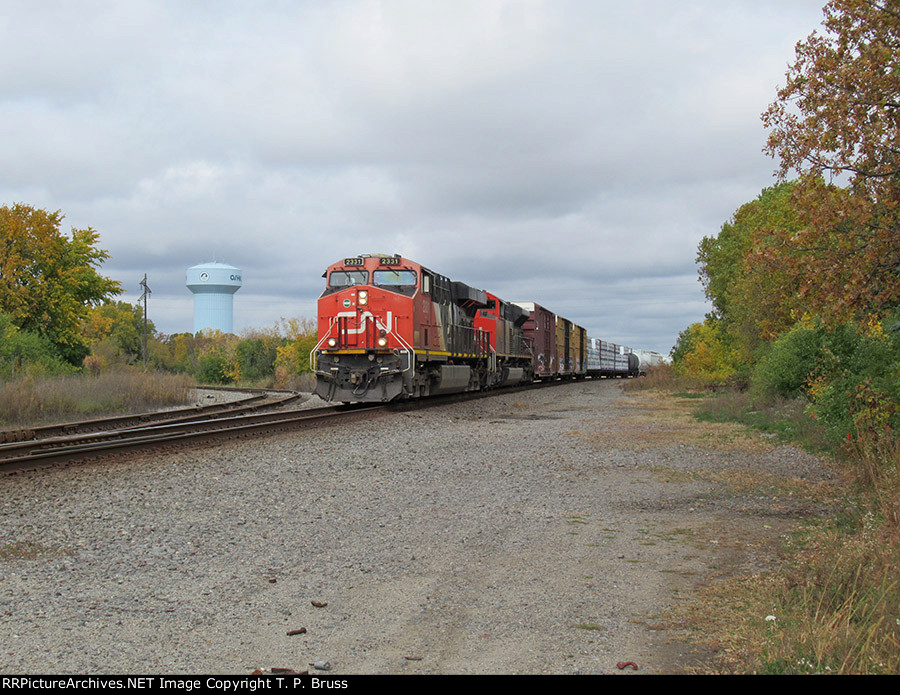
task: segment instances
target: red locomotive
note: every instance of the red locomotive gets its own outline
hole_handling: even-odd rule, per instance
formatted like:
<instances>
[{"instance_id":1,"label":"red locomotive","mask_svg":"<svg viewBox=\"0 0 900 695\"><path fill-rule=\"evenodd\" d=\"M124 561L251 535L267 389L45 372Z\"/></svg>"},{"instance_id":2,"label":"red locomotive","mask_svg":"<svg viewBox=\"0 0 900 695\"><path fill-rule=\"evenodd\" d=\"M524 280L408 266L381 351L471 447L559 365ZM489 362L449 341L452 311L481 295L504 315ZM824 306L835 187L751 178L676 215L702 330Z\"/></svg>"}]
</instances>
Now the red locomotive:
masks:
<instances>
[{"instance_id":1,"label":"red locomotive","mask_svg":"<svg viewBox=\"0 0 900 695\"><path fill-rule=\"evenodd\" d=\"M328 401L385 401L491 388L532 381L536 378L583 377L590 374L590 349L594 344L582 328L533 303L509 303L492 294L452 280L398 255L365 254L336 261L325 272L326 288L318 301L318 343L311 356L317 378L316 394Z\"/></svg>"}]
</instances>

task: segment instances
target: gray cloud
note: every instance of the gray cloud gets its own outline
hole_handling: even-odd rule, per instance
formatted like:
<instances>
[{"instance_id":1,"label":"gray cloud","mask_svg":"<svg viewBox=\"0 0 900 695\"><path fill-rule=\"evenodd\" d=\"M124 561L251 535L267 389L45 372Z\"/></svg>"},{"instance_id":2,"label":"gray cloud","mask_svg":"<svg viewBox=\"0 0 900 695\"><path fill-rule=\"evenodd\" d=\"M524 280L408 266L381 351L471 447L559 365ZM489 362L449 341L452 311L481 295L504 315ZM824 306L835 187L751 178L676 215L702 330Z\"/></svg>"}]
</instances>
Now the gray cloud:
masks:
<instances>
[{"instance_id":1,"label":"gray cloud","mask_svg":"<svg viewBox=\"0 0 900 695\"><path fill-rule=\"evenodd\" d=\"M103 270L137 294L137 280L150 273L153 320L166 333L191 329L191 298L183 286L185 268L208 259L242 267L246 284L235 297L236 328L271 325L281 316L313 315L324 266L343 256L372 251L404 253L433 269L514 299L536 300L609 339L667 351L680 330L708 310L693 266L698 242L772 181L773 164L760 153L765 137L758 115L773 98L797 42L821 22L820 2L642 2L450 2L378 1L237 3L97 2L7 3L0 30L0 203L24 202L64 212L70 225L97 229L112 258Z\"/></svg>"}]
</instances>

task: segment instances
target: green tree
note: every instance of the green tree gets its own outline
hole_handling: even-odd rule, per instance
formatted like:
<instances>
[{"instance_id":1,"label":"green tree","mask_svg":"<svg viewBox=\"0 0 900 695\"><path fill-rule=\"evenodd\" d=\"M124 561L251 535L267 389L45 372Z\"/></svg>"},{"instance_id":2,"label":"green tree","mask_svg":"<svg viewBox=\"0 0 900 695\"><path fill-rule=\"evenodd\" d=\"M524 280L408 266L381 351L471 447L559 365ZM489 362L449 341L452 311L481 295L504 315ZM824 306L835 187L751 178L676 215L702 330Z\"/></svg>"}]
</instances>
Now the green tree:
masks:
<instances>
[{"instance_id":1,"label":"green tree","mask_svg":"<svg viewBox=\"0 0 900 695\"><path fill-rule=\"evenodd\" d=\"M235 356L241 377L245 381L254 382L263 379L273 379L275 374L275 366L278 348L284 344L284 339L274 334L257 332L242 338L235 348Z\"/></svg>"},{"instance_id":2,"label":"green tree","mask_svg":"<svg viewBox=\"0 0 900 695\"><path fill-rule=\"evenodd\" d=\"M6 313L17 327L46 338L55 346L61 356L72 364L80 364L89 351L80 330L90 308L121 292L120 284L99 274L96 269L109 257L107 252L95 246L100 236L92 229L73 229L70 238L61 233L59 228L63 217L58 211L52 213L21 204L0 207L0 310Z\"/></svg>"},{"instance_id":3,"label":"green tree","mask_svg":"<svg viewBox=\"0 0 900 695\"><path fill-rule=\"evenodd\" d=\"M794 234L785 230L769 250L769 255L792 256L786 268L794 272L805 301L831 323L854 318L864 320L870 315L883 316L900 300L900 79L900 5L894 0L831 0L824 9L824 34L813 33L796 47L796 61L787 73L787 82L762 118L770 129L767 151L780 160L780 177L785 178L792 170L799 173L795 199L806 224Z\"/></svg>"},{"instance_id":4,"label":"green tree","mask_svg":"<svg viewBox=\"0 0 900 695\"><path fill-rule=\"evenodd\" d=\"M144 324L143 309L139 306L122 301L102 303L104 304L89 309L82 333L94 352L112 353L128 364L133 363L142 358ZM147 329L149 338L155 334L155 328L152 321L148 321Z\"/></svg>"},{"instance_id":5,"label":"green tree","mask_svg":"<svg viewBox=\"0 0 900 695\"><path fill-rule=\"evenodd\" d=\"M761 341L770 341L792 326L796 319L794 315L804 309L798 302L796 278L782 267L786 259L778 255L775 241L782 233L796 234L803 226L796 212L792 196L794 184L789 182L765 189L757 199L741 206L715 237L706 237L700 242L697 260L700 265L700 276L707 296L713 304L715 316L722 320L724 328L735 335L747 361ZM776 253L768 253L773 247Z\"/></svg>"}]
</instances>

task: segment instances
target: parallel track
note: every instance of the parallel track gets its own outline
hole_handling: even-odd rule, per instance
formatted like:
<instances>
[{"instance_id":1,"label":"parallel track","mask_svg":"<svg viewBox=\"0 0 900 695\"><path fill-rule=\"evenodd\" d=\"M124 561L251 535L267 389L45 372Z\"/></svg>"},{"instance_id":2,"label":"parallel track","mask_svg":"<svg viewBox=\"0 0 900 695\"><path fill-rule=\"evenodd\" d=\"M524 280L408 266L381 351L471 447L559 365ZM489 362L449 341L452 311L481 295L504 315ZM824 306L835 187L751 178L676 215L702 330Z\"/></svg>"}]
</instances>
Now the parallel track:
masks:
<instances>
[{"instance_id":1,"label":"parallel track","mask_svg":"<svg viewBox=\"0 0 900 695\"><path fill-rule=\"evenodd\" d=\"M0 472L10 472L52 463L67 462L126 452L141 451L162 447L256 436L292 430L308 426L328 424L359 417L388 407L387 406L341 406L272 413L230 414L210 419L173 422L123 429L0 445Z\"/></svg>"},{"instance_id":2,"label":"parallel track","mask_svg":"<svg viewBox=\"0 0 900 695\"><path fill-rule=\"evenodd\" d=\"M0 431L0 445L7 443L24 442L48 438L132 427L144 426L150 423L177 422L208 417L217 417L224 413L245 412L263 408L272 408L287 404L300 398L300 393L292 391L257 389L235 389L224 387L202 387L202 390L238 391L253 394L246 397L223 403L136 414L118 416ZM271 394L278 394L274 399L270 399Z\"/></svg>"},{"instance_id":3,"label":"parallel track","mask_svg":"<svg viewBox=\"0 0 900 695\"><path fill-rule=\"evenodd\" d=\"M237 407L223 413L210 407L188 414L193 409L80 423L91 429L101 423L125 422L127 425L95 432L88 429L77 434L53 435L22 441L0 444L0 473L8 473L55 463L65 463L151 449L181 447L216 441L261 436L308 427L329 425L389 412L401 412L424 407L432 407L570 382L538 382L515 389L504 389L456 394L387 404L357 404L270 413L248 413L243 411L261 406L247 404L258 399L242 399ZM149 423L143 419L149 415L161 415L164 421ZM54 428L66 428L78 423L48 427L45 432L52 432ZM295 400L300 394L290 394L284 400ZM284 401L279 401L271 405L281 405ZM133 424L136 417L140 425Z\"/></svg>"}]
</instances>

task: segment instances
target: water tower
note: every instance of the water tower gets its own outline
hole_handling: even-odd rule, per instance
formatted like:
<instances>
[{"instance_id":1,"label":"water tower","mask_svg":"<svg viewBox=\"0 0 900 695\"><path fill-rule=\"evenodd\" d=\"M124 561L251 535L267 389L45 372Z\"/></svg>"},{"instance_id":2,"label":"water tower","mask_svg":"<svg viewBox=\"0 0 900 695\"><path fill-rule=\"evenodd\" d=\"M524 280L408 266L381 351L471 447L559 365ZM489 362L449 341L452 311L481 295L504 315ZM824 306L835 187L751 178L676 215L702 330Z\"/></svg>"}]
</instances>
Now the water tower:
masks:
<instances>
[{"instance_id":1,"label":"water tower","mask_svg":"<svg viewBox=\"0 0 900 695\"><path fill-rule=\"evenodd\" d=\"M233 333L233 295L242 285L242 271L235 267L224 263L210 262L197 265L186 270L186 285L194 296L194 319L193 330L194 334L205 329L217 330L227 333Z\"/></svg>"}]
</instances>

